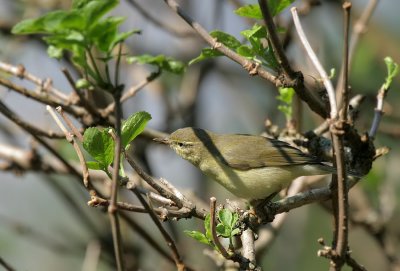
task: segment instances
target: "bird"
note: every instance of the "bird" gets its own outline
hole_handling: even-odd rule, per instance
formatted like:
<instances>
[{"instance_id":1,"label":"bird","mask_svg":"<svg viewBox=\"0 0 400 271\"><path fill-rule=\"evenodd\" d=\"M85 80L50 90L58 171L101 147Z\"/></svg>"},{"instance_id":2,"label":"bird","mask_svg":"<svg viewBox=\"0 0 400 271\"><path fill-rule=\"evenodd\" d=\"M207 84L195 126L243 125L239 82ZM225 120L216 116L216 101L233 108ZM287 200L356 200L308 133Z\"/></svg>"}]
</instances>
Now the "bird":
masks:
<instances>
[{"instance_id":1,"label":"bird","mask_svg":"<svg viewBox=\"0 0 400 271\"><path fill-rule=\"evenodd\" d=\"M330 165L322 162L315 157L305 153L283 141L262 136L243 134L219 134L199 128L188 127L177 130L165 138L156 138L155 141L168 145L181 157L191 163L207 176L213 179L237 197L250 201L264 199L270 197L289 185L296 178L301 176L322 175L335 173L336 169Z\"/></svg>"}]
</instances>

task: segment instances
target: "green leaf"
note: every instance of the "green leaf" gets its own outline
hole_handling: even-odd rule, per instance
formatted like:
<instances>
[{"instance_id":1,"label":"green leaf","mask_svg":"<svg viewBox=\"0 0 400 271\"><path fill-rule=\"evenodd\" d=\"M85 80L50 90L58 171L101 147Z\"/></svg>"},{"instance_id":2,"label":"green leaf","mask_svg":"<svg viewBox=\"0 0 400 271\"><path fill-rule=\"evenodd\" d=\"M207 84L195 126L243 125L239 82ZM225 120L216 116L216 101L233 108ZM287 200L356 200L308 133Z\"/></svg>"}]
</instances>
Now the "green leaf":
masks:
<instances>
[{"instance_id":1,"label":"green leaf","mask_svg":"<svg viewBox=\"0 0 400 271\"><path fill-rule=\"evenodd\" d=\"M85 19L85 27L88 28L98 22L100 18L116 6L118 5L119 1L117 0L106 0L108 1L100 0L92 0L82 7L79 11Z\"/></svg>"},{"instance_id":2,"label":"green leaf","mask_svg":"<svg viewBox=\"0 0 400 271\"><path fill-rule=\"evenodd\" d=\"M238 228L236 228L231 231L231 236L238 235L240 233L240 229Z\"/></svg>"},{"instance_id":3,"label":"green leaf","mask_svg":"<svg viewBox=\"0 0 400 271\"><path fill-rule=\"evenodd\" d=\"M82 78L78 80L77 80L75 84L75 86L77 89L81 89L88 88L90 85L89 81L87 79L83 78Z\"/></svg>"},{"instance_id":4,"label":"green leaf","mask_svg":"<svg viewBox=\"0 0 400 271\"><path fill-rule=\"evenodd\" d=\"M205 219L204 222L204 227L206 231L205 237L206 236L209 240L213 240L211 230L211 218L210 214L207 214Z\"/></svg>"},{"instance_id":5,"label":"green leaf","mask_svg":"<svg viewBox=\"0 0 400 271\"><path fill-rule=\"evenodd\" d=\"M385 56L384 61L387 67L388 74L386 78L385 77L385 82L383 86L385 90L389 89L390 86L394 77L399 73L399 67L397 63L393 61L394 60L390 57L386 57Z\"/></svg>"},{"instance_id":6,"label":"green leaf","mask_svg":"<svg viewBox=\"0 0 400 271\"><path fill-rule=\"evenodd\" d=\"M100 163L107 166L113 162L114 154L114 142L106 129L101 130L95 127L91 127L86 129L84 135L83 146L86 151L96 160Z\"/></svg>"},{"instance_id":7,"label":"green leaf","mask_svg":"<svg viewBox=\"0 0 400 271\"><path fill-rule=\"evenodd\" d=\"M228 209L221 209L218 213L218 217L220 221L223 225L230 226L231 226L232 220L233 220L233 216L232 212Z\"/></svg>"},{"instance_id":8,"label":"green leaf","mask_svg":"<svg viewBox=\"0 0 400 271\"><path fill-rule=\"evenodd\" d=\"M210 242L204 234L198 231L193 231L185 230L184 233L198 241L205 244L210 245Z\"/></svg>"},{"instance_id":9,"label":"green leaf","mask_svg":"<svg viewBox=\"0 0 400 271\"><path fill-rule=\"evenodd\" d=\"M249 46L245 45L242 45L236 49L236 52L240 55L250 59L253 59L255 56L255 54L253 50Z\"/></svg>"},{"instance_id":10,"label":"green leaf","mask_svg":"<svg viewBox=\"0 0 400 271\"><path fill-rule=\"evenodd\" d=\"M122 127L121 133L122 145L123 148L126 148L131 141L138 135L143 131L147 123L151 118L150 114L144 111L140 112L138 112L130 116L127 120L123 122Z\"/></svg>"},{"instance_id":11,"label":"green leaf","mask_svg":"<svg viewBox=\"0 0 400 271\"><path fill-rule=\"evenodd\" d=\"M255 4L251 5L246 5L239 8L234 11L234 13L242 17L245 17L255 19L263 19L263 16L259 5L258 4Z\"/></svg>"},{"instance_id":12,"label":"green leaf","mask_svg":"<svg viewBox=\"0 0 400 271\"><path fill-rule=\"evenodd\" d=\"M296 0L268 0L270 11L272 16L275 16L281 12Z\"/></svg>"},{"instance_id":13,"label":"green leaf","mask_svg":"<svg viewBox=\"0 0 400 271\"><path fill-rule=\"evenodd\" d=\"M292 117L292 110L293 112L292 106L292 102L295 92L293 88L285 88L281 87L277 90L279 90L280 95L276 97L278 100L283 102L284 104L279 105L278 108L285 116L287 121L289 121Z\"/></svg>"},{"instance_id":14,"label":"green leaf","mask_svg":"<svg viewBox=\"0 0 400 271\"><path fill-rule=\"evenodd\" d=\"M96 161L87 161L86 164L89 169L97 170L101 170L105 169L104 165Z\"/></svg>"},{"instance_id":15,"label":"green leaf","mask_svg":"<svg viewBox=\"0 0 400 271\"><path fill-rule=\"evenodd\" d=\"M138 56L135 56L127 58L127 62L130 63L134 63L134 62L142 64L148 64L156 66L161 69L170 72L178 74L182 73L185 69L185 65L181 62L169 57L167 57L164 55L160 55L154 56L146 54Z\"/></svg>"},{"instance_id":16,"label":"green leaf","mask_svg":"<svg viewBox=\"0 0 400 271\"><path fill-rule=\"evenodd\" d=\"M231 228L227 225L225 225L221 223L220 222L217 226L216 224L216 233L220 236L224 237L225 238L229 238L231 235Z\"/></svg>"},{"instance_id":17,"label":"green leaf","mask_svg":"<svg viewBox=\"0 0 400 271\"><path fill-rule=\"evenodd\" d=\"M229 34L222 31L216 30L213 31L209 34L219 42L223 44L227 47L233 50L234 50L237 48L242 45L235 37Z\"/></svg>"},{"instance_id":18,"label":"green leaf","mask_svg":"<svg viewBox=\"0 0 400 271\"><path fill-rule=\"evenodd\" d=\"M61 59L63 55L63 49L52 45L50 45L47 49L47 54L52 58Z\"/></svg>"},{"instance_id":19,"label":"green leaf","mask_svg":"<svg viewBox=\"0 0 400 271\"><path fill-rule=\"evenodd\" d=\"M202 48L201 54L197 57L191 60L188 64L188 65L192 65L193 64L204 60L210 58L218 57L224 55L220 52L211 48L204 48L203 50Z\"/></svg>"},{"instance_id":20,"label":"green leaf","mask_svg":"<svg viewBox=\"0 0 400 271\"><path fill-rule=\"evenodd\" d=\"M263 39L264 41L267 37L267 32L265 27L257 24L256 24L250 29L244 30L239 33L246 38L250 43L252 47L253 52L254 52L262 57L265 53L265 49L263 43Z\"/></svg>"},{"instance_id":21,"label":"green leaf","mask_svg":"<svg viewBox=\"0 0 400 271\"><path fill-rule=\"evenodd\" d=\"M236 222L237 223L239 219L239 215L238 214L234 212L233 215L231 223L231 226L232 228L236 226Z\"/></svg>"},{"instance_id":22,"label":"green leaf","mask_svg":"<svg viewBox=\"0 0 400 271\"><path fill-rule=\"evenodd\" d=\"M281 87L277 90L279 90L279 96L277 96L277 99L287 104L291 104L292 102L293 97L295 93L294 89L292 88L287 88Z\"/></svg>"},{"instance_id":23,"label":"green leaf","mask_svg":"<svg viewBox=\"0 0 400 271\"><path fill-rule=\"evenodd\" d=\"M92 0L73 0L72 7L72 8L77 9L79 9L83 7L89 3L90 1L94 1Z\"/></svg>"},{"instance_id":24,"label":"green leaf","mask_svg":"<svg viewBox=\"0 0 400 271\"><path fill-rule=\"evenodd\" d=\"M234 11L237 15L244 17L260 20L264 18L263 17L259 4L254 4L252 5L246 5L241 7ZM271 15L275 16L281 12L296 0L268 0L269 7Z\"/></svg>"}]
</instances>

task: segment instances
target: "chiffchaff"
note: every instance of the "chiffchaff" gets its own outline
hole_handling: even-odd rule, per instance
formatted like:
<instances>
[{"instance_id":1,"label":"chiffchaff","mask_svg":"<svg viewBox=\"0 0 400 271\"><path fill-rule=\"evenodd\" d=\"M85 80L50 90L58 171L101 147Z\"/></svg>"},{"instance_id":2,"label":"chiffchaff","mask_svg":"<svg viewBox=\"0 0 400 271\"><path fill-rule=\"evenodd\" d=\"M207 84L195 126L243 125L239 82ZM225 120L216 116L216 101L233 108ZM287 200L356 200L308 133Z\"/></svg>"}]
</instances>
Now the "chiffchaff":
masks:
<instances>
[{"instance_id":1,"label":"chiffchaff","mask_svg":"<svg viewBox=\"0 0 400 271\"><path fill-rule=\"evenodd\" d=\"M261 136L234 134L218 134L198 128L187 127L175 131L168 138L160 139L155 139L155 141L169 145L178 155L192 163L205 174L215 180L236 196L249 200L264 199L286 187L296 178L300 176L321 175L334 173L337 171L333 167L322 163L317 159L282 141Z\"/></svg>"}]
</instances>

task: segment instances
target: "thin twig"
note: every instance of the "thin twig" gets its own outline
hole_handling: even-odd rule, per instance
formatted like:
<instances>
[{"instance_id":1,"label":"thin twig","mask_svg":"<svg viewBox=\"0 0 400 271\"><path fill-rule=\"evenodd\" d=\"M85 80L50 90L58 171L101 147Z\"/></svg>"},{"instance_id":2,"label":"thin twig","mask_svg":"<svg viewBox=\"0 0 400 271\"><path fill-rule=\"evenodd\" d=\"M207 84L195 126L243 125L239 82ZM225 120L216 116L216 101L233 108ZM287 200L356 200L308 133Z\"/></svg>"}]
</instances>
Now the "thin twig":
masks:
<instances>
[{"instance_id":1,"label":"thin twig","mask_svg":"<svg viewBox=\"0 0 400 271\"><path fill-rule=\"evenodd\" d=\"M347 120L347 116L349 101L349 87L348 83L349 71L349 37L350 19L351 3L346 1L343 5L344 15L345 13L344 22L344 39L343 60L341 76L343 77L342 85L337 87L342 94L342 101L345 106L344 106L340 112L340 118L343 122Z\"/></svg>"},{"instance_id":2,"label":"thin twig","mask_svg":"<svg viewBox=\"0 0 400 271\"><path fill-rule=\"evenodd\" d=\"M91 240L88 244L86 248L86 251L84 260L82 266L82 271L93 271L98 270L97 267L99 262L101 251L101 246L99 241L97 240Z\"/></svg>"},{"instance_id":3,"label":"thin twig","mask_svg":"<svg viewBox=\"0 0 400 271\"><path fill-rule=\"evenodd\" d=\"M0 112L13 122L17 124L18 126L22 127L26 130L31 131L29 132L38 136L43 136L43 137L60 139L65 137L64 134L58 133L55 132L50 130L48 131L43 130L36 127L27 122L24 121L20 118L13 112L0 100Z\"/></svg>"},{"instance_id":4,"label":"thin twig","mask_svg":"<svg viewBox=\"0 0 400 271\"><path fill-rule=\"evenodd\" d=\"M354 54L355 50L357 46L361 36L366 32L367 26L373 13L375 10L379 0L370 0L359 18L354 25L351 35L349 46L348 61L348 67L351 67ZM337 91L337 95L338 107L340 111L341 105L341 96L343 94L339 91ZM341 71L338 79L337 86L340 87L343 83L344 79ZM343 71L343 65L341 69Z\"/></svg>"},{"instance_id":5,"label":"thin twig","mask_svg":"<svg viewBox=\"0 0 400 271\"><path fill-rule=\"evenodd\" d=\"M70 105L68 106L67 104L60 100L50 97L46 94L39 93L31 91L25 88L15 84L12 82L8 80L1 77L0 78L0 85L2 85L15 91L27 97L37 101L43 104L53 106L51 107L63 106L67 112L77 117L83 117L86 113L86 111L82 108L75 107Z\"/></svg>"},{"instance_id":6,"label":"thin twig","mask_svg":"<svg viewBox=\"0 0 400 271\"><path fill-rule=\"evenodd\" d=\"M159 241L160 240L155 240L147 231L130 216L129 216L123 212L121 212L120 215L129 226L136 232L137 232L138 236L144 239L151 246L161 255L170 262L170 263L175 264L175 262L173 258L160 246Z\"/></svg>"},{"instance_id":7,"label":"thin twig","mask_svg":"<svg viewBox=\"0 0 400 271\"><path fill-rule=\"evenodd\" d=\"M4 267L6 271L15 271L15 269L9 265L1 256L0 258L0 265Z\"/></svg>"},{"instance_id":8,"label":"thin twig","mask_svg":"<svg viewBox=\"0 0 400 271\"><path fill-rule=\"evenodd\" d=\"M270 13L267 0L258 0L268 32L268 37L270 41L276 56L277 60L281 67L285 75L285 77L291 80L296 80L296 75L290 65L278 36L277 32L271 13Z\"/></svg>"},{"instance_id":9,"label":"thin twig","mask_svg":"<svg viewBox=\"0 0 400 271\"><path fill-rule=\"evenodd\" d=\"M157 71L152 73L148 76L141 82L135 86L131 87L128 91L123 94L120 100L120 104L124 102L128 99L135 96L139 91L154 80L161 74L161 69ZM107 116L112 112L114 111L115 107L115 102L111 102L105 109L101 110L102 111L102 115L103 117Z\"/></svg>"},{"instance_id":10,"label":"thin twig","mask_svg":"<svg viewBox=\"0 0 400 271\"><path fill-rule=\"evenodd\" d=\"M338 113L337 108L335 92L332 83L323 67L319 61L316 55L307 39L301 24L298 16L296 7L292 7L291 10L292 15L296 30L303 45L310 59L320 75L328 94L330 106L330 119L336 119Z\"/></svg>"},{"instance_id":11,"label":"thin twig","mask_svg":"<svg viewBox=\"0 0 400 271\"><path fill-rule=\"evenodd\" d=\"M21 65L14 66L10 64L0 61L0 69L9 74L11 74L21 79L25 79L32 82L33 83L45 91L50 94L52 94L56 97L63 100L65 102L69 101L69 97L61 91L55 88L52 84L51 79L48 79L44 80L35 76L27 71L24 66L20 64Z\"/></svg>"},{"instance_id":12,"label":"thin twig","mask_svg":"<svg viewBox=\"0 0 400 271\"><path fill-rule=\"evenodd\" d=\"M143 206L147 209L150 216L153 221L161 233L172 253L174 261L179 271L185 270L185 266L183 262L182 261L181 257L177 248L175 242L172 238L164 228L152 209L146 201L142 196L136 187L135 183L131 181L127 183L127 189L131 190L137 197Z\"/></svg>"},{"instance_id":13,"label":"thin twig","mask_svg":"<svg viewBox=\"0 0 400 271\"><path fill-rule=\"evenodd\" d=\"M386 88L384 83L379 90L376 99L377 99L377 103L374 114L374 117L370 128L369 135L370 138L374 138L376 135L379 126L383 115L384 115L383 107L384 103L384 100L389 90L390 89Z\"/></svg>"},{"instance_id":14,"label":"thin twig","mask_svg":"<svg viewBox=\"0 0 400 271\"><path fill-rule=\"evenodd\" d=\"M120 101L121 101L121 103L125 102L128 99L135 96L137 93L147 85L157 78L161 75L161 69L156 70L158 71L153 72L147 76L144 80L140 82L135 86L131 87L127 92L123 94Z\"/></svg>"},{"instance_id":15,"label":"thin twig","mask_svg":"<svg viewBox=\"0 0 400 271\"><path fill-rule=\"evenodd\" d=\"M100 116L99 112L98 111L86 98L81 91L81 90L76 88L74 80L68 69L64 68L60 71L62 71L71 87L76 94L79 98L79 102L94 116Z\"/></svg>"},{"instance_id":16,"label":"thin twig","mask_svg":"<svg viewBox=\"0 0 400 271\"><path fill-rule=\"evenodd\" d=\"M47 106L46 108L58 126L63 132L68 142L72 144L76 153L77 153L81 167L82 167L83 178L83 182L84 186L88 189L91 195L95 197L96 193L91 184L89 172L86 163L86 161L82 152L78 144L75 139L71 134L66 128L61 121L57 116L54 111L50 106ZM61 111L63 110L58 110Z\"/></svg>"},{"instance_id":17,"label":"thin twig","mask_svg":"<svg viewBox=\"0 0 400 271\"><path fill-rule=\"evenodd\" d=\"M169 191L163 187L158 184L153 177L149 175L140 168L129 154L126 154L126 158L128 162L130 165L143 180L152 187L160 194L164 197L170 199L174 202L176 203L179 208L183 207L183 203L182 202L179 198Z\"/></svg>"},{"instance_id":18,"label":"thin twig","mask_svg":"<svg viewBox=\"0 0 400 271\"><path fill-rule=\"evenodd\" d=\"M29 134L46 149L53 155L65 166L66 170L76 177L80 180L82 180L82 175L67 161L60 155L58 151L57 151L44 140L33 131L28 128L20 123L18 122L13 122L16 124L22 129ZM10 116L14 115L15 116L19 119L19 117L13 112L9 109L0 101L0 105L6 108L10 113L5 115L9 120L13 121L13 120Z\"/></svg>"},{"instance_id":19,"label":"thin twig","mask_svg":"<svg viewBox=\"0 0 400 271\"><path fill-rule=\"evenodd\" d=\"M62 107L60 107L60 106L56 108L57 111L61 116L64 120L67 125L72 131L73 133L78 139L82 144L83 140L83 136L75 126L69 118L65 113Z\"/></svg>"},{"instance_id":20,"label":"thin twig","mask_svg":"<svg viewBox=\"0 0 400 271\"><path fill-rule=\"evenodd\" d=\"M164 2L184 20L211 46L211 48L215 49L239 64L248 71L250 75L258 75L276 85L278 82L277 77L273 75L266 70L259 64L249 60L230 49L220 42L219 42L214 38L198 23L182 11L178 4L173 0L164 0Z\"/></svg>"},{"instance_id":21,"label":"thin twig","mask_svg":"<svg viewBox=\"0 0 400 271\"><path fill-rule=\"evenodd\" d=\"M251 75L257 75L279 87L283 85L286 87L293 87L301 99L307 103L312 110L322 117L326 116L327 112L325 104L313 93L309 90L305 88L303 79L301 73L299 73L288 82L272 74L261 66L260 64L250 60L240 55L226 47L226 46L210 35L198 22L194 21L191 17L184 13L175 0L164 0L164 2L184 20L212 47L215 50L219 51L227 57L239 64Z\"/></svg>"},{"instance_id":22,"label":"thin twig","mask_svg":"<svg viewBox=\"0 0 400 271\"><path fill-rule=\"evenodd\" d=\"M123 271L124 269L123 247L122 246L120 226L118 215L117 199L118 193L118 188L119 174L121 155L121 126L122 110L120 102L120 90L115 89L114 97L115 107L115 140L114 138L115 144L112 177L111 200L108 209L108 213L110 218L112 231L113 240L114 248L118 271Z\"/></svg>"},{"instance_id":23,"label":"thin twig","mask_svg":"<svg viewBox=\"0 0 400 271\"><path fill-rule=\"evenodd\" d=\"M115 75L114 81L115 86L119 87L120 67L122 51L122 43L119 43L118 50L117 61L116 59L114 75Z\"/></svg>"},{"instance_id":24,"label":"thin twig","mask_svg":"<svg viewBox=\"0 0 400 271\"><path fill-rule=\"evenodd\" d=\"M196 34L190 31L180 31L177 29L172 27L165 23L160 21L157 16L153 16L137 3L136 4L136 0L127 0L127 2L133 6L141 15L155 25L159 29L161 29L173 35L174 36L182 38L190 38L197 37Z\"/></svg>"},{"instance_id":25,"label":"thin twig","mask_svg":"<svg viewBox=\"0 0 400 271\"><path fill-rule=\"evenodd\" d=\"M347 254L348 246L348 222L349 216L348 195L347 178L344 154L343 133L336 133L331 131L332 137L333 148L337 173L332 176L334 180L336 176L337 186L337 208L338 212L337 219L338 219L336 232L337 236L334 243L334 248L339 258L335 266L336 271L341 269L341 265L344 261ZM347 118L348 96L348 49L349 33L350 19L351 3L346 1L343 5L344 15L344 54L343 84L342 97L343 105L338 124L343 124Z\"/></svg>"}]
</instances>

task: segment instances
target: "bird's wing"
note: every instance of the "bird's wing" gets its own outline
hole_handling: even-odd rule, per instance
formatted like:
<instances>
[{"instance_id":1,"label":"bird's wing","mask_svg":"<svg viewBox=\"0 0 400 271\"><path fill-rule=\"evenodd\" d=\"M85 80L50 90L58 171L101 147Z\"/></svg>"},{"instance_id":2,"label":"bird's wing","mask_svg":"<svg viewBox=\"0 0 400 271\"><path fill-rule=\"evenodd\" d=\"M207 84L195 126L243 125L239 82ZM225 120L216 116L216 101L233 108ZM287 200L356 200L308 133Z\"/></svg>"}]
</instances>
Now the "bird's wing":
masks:
<instances>
[{"instance_id":1,"label":"bird's wing","mask_svg":"<svg viewBox=\"0 0 400 271\"><path fill-rule=\"evenodd\" d=\"M233 168L243 170L254 168L273 166L277 166L298 165L311 163L312 164L318 164L319 162L316 158L304 153L298 149L291 146L285 142L273 139L265 138L260 136L242 135L234 135L226 137L226 134L223 141L224 147L218 139L215 144L217 149L221 149L223 146L224 152L220 154L220 160Z\"/></svg>"}]
</instances>

